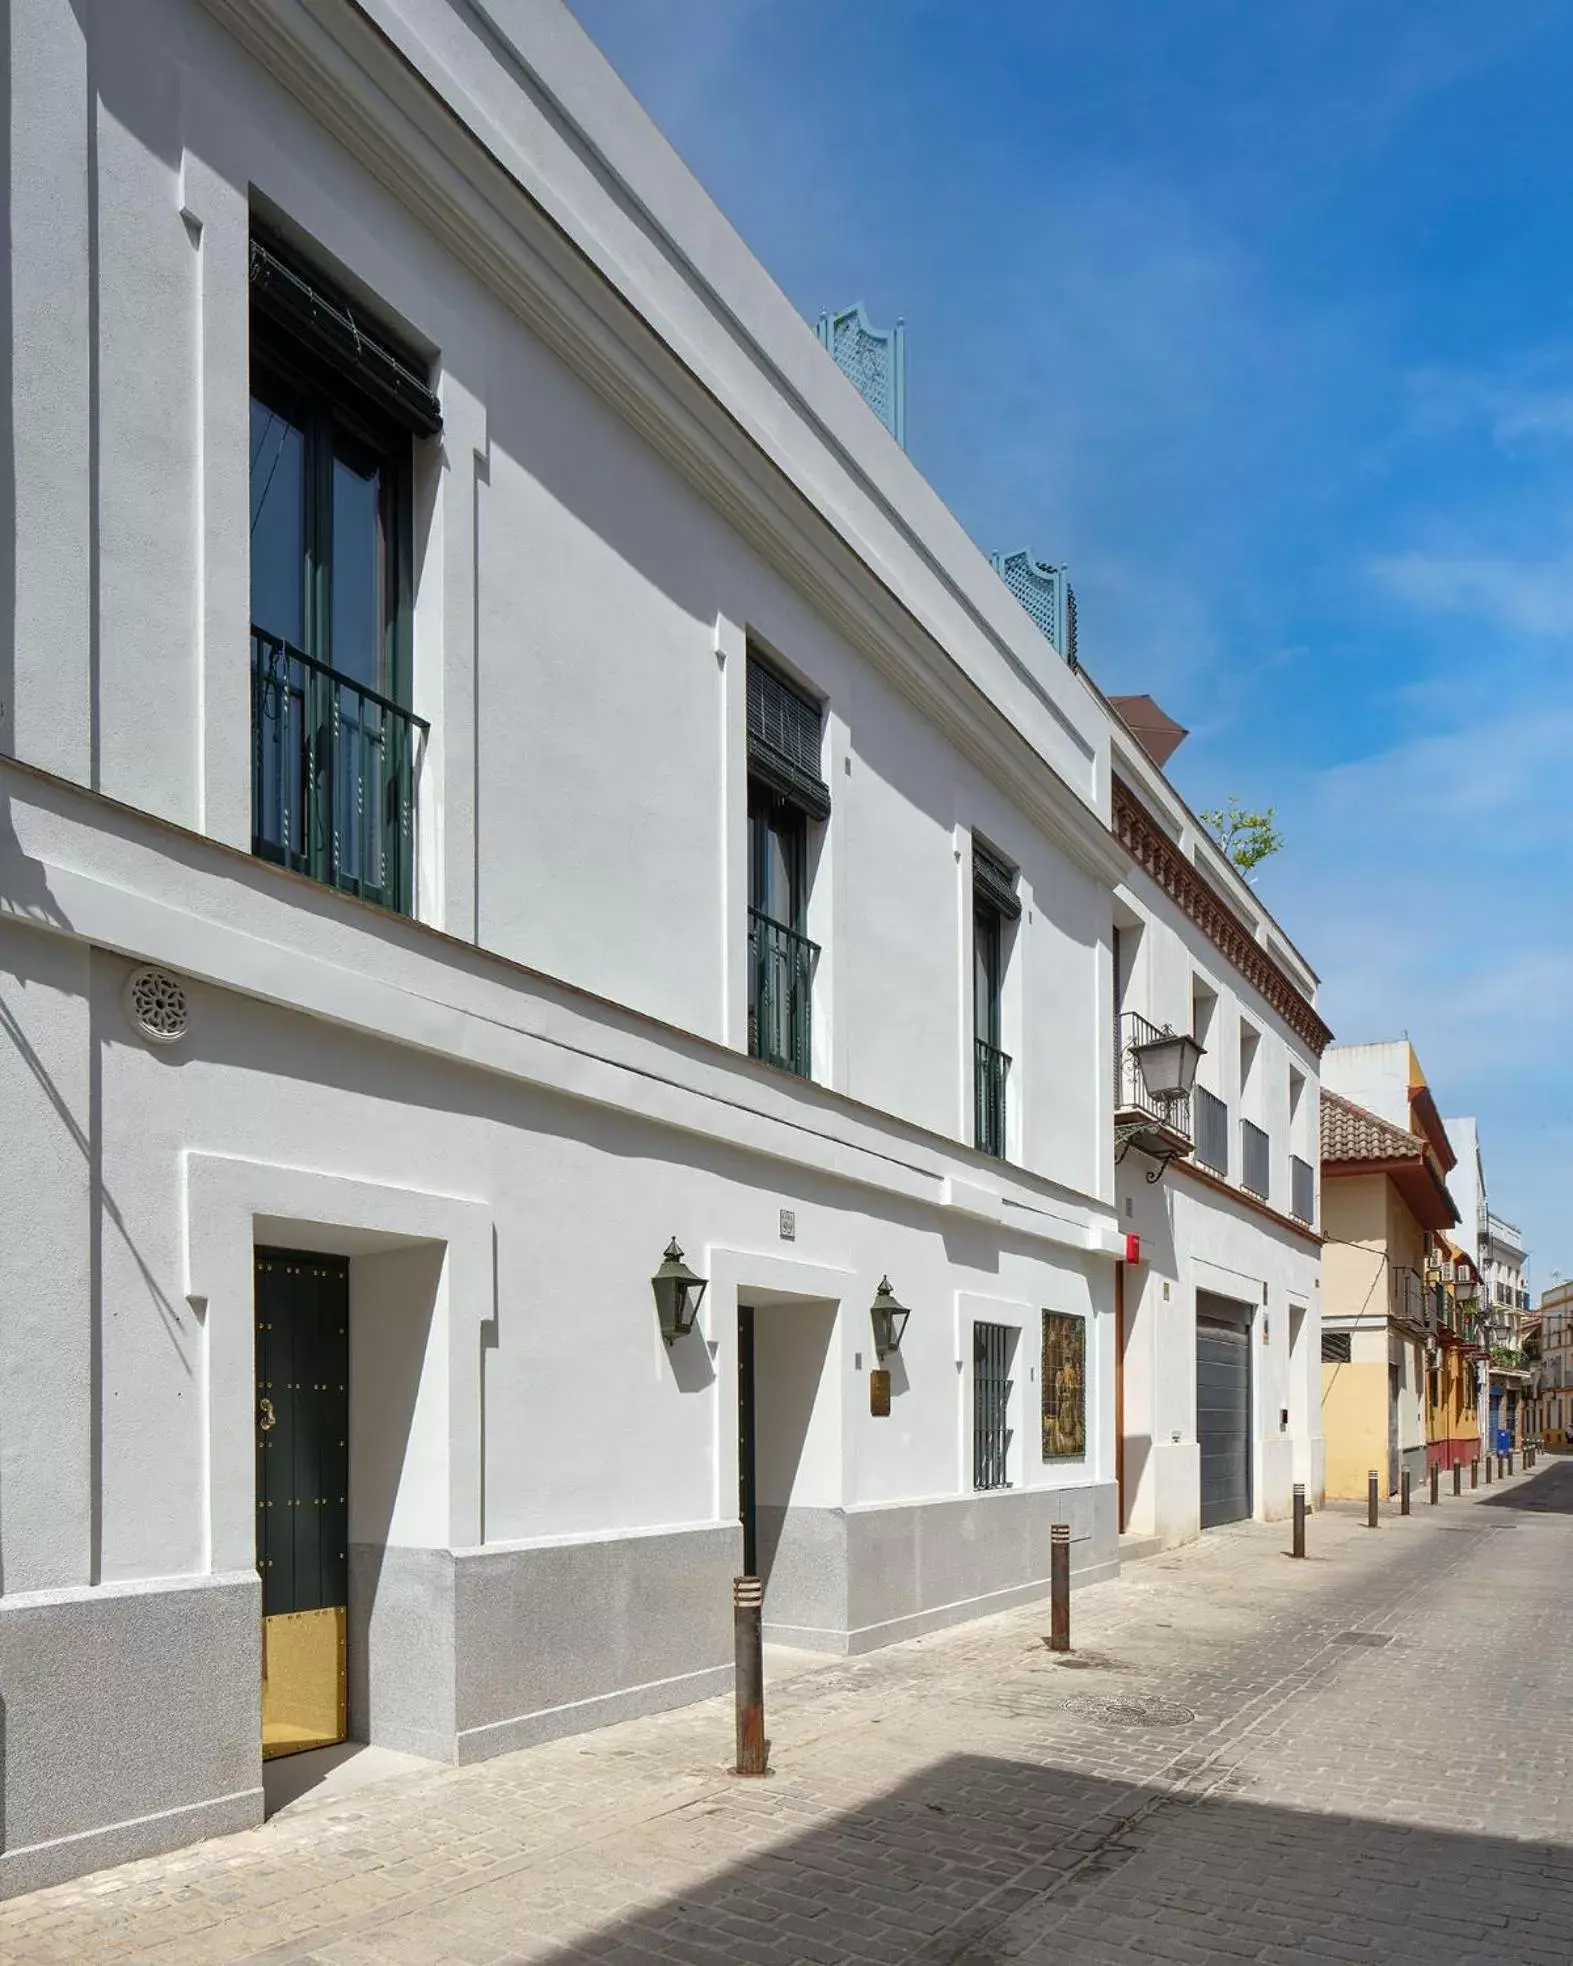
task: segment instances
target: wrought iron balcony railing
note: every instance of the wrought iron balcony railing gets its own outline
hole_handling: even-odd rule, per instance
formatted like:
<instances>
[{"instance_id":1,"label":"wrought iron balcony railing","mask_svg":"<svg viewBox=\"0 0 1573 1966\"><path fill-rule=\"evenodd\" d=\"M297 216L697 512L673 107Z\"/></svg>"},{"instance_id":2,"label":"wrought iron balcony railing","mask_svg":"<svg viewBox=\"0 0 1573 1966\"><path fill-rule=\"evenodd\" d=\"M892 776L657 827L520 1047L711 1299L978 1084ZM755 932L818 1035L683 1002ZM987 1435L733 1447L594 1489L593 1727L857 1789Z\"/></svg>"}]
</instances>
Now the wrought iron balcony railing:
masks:
<instances>
[{"instance_id":1,"label":"wrought iron balcony railing","mask_svg":"<svg viewBox=\"0 0 1573 1966\"><path fill-rule=\"evenodd\" d=\"M804 1077L812 1076L812 984L820 947L806 937L750 907L749 914L749 1042L751 1056Z\"/></svg>"},{"instance_id":2,"label":"wrought iron balcony railing","mask_svg":"<svg viewBox=\"0 0 1573 1966\"><path fill-rule=\"evenodd\" d=\"M1007 1082L1011 1059L997 1047L980 1038L975 1040L975 1145L983 1152L1003 1158L1006 1152Z\"/></svg>"},{"instance_id":3,"label":"wrought iron balcony railing","mask_svg":"<svg viewBox=\"0 0 1573 1966\"><path fill-rule=\"evenodd\" d=\"M415 791L428 724L395 702L255 626L252 630L252 832L254 853L345 891L405 913L413 910L416 831Z\"/></svg>"},{"instance_id":4,"label":"wrought iron balcony railing","mask_svg":"<svg viewBox=\"0 0 1573 1966\"><path fill-rule=\"evenodd\" d=\"M1187 1094L1169 1101L1155 1100L1148 1091L1138 1055L1140 1047L1172 1036L1138 1013L1121 1012L1116 1019L1115 1062L1115 1103L1117 1115L1146 1117L1188 1141L1192 1138L1191 1095Z\"/></svg>"},{"instance_id":5,"label":"wrought iron balcony railing","mask_svg":"<svg viewBox=\"0 0 1573 1966\"><path fill-rule=\"evenodd\" d=\"M1315 1214L1315 1172L1311 1164L1300 1157L1292 1155L1290 1159L1291 1181L1291 1214L1298 1220L1308 1225L1313 1222Z\"/></svg>"},{"instance_id":6,"label":"wrought iron balcony railing","mask_svg":"<svg viewBox=\"0 0 1573 1966\"><path fill-rule=\"evenodd\" d=\"M1422 1329L1428 1325L1427 1294L1421 1277L1415 1270L1406 1266L1399 1266L1392 1270L1392 1315Z\"/></svg>"}]
</instances>

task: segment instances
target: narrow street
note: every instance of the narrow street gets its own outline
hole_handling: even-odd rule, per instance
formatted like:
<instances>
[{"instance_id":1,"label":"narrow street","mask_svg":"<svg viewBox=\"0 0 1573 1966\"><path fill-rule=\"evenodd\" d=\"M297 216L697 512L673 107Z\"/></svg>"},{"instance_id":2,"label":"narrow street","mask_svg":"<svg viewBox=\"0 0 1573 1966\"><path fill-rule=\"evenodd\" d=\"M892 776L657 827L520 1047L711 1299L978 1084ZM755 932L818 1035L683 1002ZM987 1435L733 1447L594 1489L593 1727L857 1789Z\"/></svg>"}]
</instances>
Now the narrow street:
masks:
<instances>
[{"instance_id":1,"label":"narrow street","mask_svg":"<svg viewBox=\"0 0 1573 1966\"><path fill-rule=\"evenodd\" d=\"M848 1661L776 1663L768 1702L774 1776L748 1785L729 1777L730 1704L717 1701L458 1769L420 1768L350 1792L306 1794L261 1829L27 1897L0 1908L0 1959L21 1962L315 1962L368 1966L407 1962L897 1962L973 1966L999 1961L1400 1959L1563 1962L1573 1953L1573 1798L1564 1715L1573 1699L1567 1580L1573 1572L1573 1461L1430 1507L1423 1494L1407 1522L1392 1511L1373 1535L1353 1509L1313 1518L1308 1562L1288 1560L1286 1526L1240 1524L1075 1597L1072 1660L1058 1664L1043 1647L1044 1604Z\"/></svg>"}]
</instances>

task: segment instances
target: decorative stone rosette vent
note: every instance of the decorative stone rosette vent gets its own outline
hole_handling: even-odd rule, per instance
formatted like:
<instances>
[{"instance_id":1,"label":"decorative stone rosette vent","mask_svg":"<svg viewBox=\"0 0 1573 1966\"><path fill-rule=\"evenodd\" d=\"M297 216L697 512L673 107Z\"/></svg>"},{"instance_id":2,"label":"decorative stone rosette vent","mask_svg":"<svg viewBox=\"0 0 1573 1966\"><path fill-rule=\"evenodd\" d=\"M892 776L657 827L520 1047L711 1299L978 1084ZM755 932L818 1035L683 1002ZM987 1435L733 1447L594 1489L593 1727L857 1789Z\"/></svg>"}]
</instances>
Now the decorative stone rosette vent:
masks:
<instances>
[{"instance_id":1,"label":"decorative stone rosette vent","mask_svg":"<svg viewBox=\"0 0 1573 1966\"><path fill-rule=\"evenodd\" d=\"M128 978L124 990L125 1009L132 1026L147 1043L170 1047L181 1042L189 1034L190 1006L186 988L180 979L166 970L153 966L138 966Z\"/></svg>"}]
</instances>

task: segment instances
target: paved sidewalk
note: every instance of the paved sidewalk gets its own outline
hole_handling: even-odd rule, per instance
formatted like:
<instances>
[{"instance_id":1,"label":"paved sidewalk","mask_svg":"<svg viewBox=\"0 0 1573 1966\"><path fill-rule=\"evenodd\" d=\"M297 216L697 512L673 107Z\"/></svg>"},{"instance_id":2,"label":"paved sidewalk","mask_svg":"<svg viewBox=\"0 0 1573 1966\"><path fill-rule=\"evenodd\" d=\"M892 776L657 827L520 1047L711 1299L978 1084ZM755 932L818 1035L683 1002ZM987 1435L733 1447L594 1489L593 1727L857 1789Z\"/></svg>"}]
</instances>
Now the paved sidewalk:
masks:
<instances>
[{"instance_id":1,"label":"paved sidewalk","mask_svg":"<svg viewBox=\"0 0 1573 1966\"><path fill-rule=\"evenodd\" d=\"M1310 1561L1288 1560L1286 1526L1239 1525L1075 1596L1071 1663L1045 1652L1046 1605L776 1679L768 1698L775 1775L751 1784L729 1778L730 1702L714 1702L457 1770L420 1768L354 1791L301 1800L262 1829L0 1905L0 1960L11 1962L266 1962L358 1966L706 1962L706 1966L995 1966L995 1962L1394 1960L1567 1962L1573 1955L1573 1653L1568 1630L1573 1554L1573 1463L1560 1463L1366 1531L1358 1511L1335 1509L1312 1520Z\"/></svg>"}]
</instances>

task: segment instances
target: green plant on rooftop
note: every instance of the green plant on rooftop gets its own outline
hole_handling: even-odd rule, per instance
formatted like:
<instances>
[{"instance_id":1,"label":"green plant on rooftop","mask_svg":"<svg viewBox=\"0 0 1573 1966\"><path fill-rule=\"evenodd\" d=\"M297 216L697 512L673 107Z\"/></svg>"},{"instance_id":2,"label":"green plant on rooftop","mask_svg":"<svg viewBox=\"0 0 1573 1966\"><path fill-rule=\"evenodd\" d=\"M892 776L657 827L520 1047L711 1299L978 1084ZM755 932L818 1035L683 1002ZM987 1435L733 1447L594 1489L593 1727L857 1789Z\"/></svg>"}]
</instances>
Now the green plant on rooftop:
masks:
<instances>
[{"instance_id":1,"label":"green plant on rooftop","mask_svg":"<svg viewBox=\"0 0 1573 1966\"><path fill-rule=\"evenodd\" d=\"M1276 824L1276 806L1269 806L1260 811L1245 810L1232 794L1224 807L1202 810L1199 816L1217 840L1225 854L1242 874L1247 875L1262 861L1283 848L1285 841Z\"/></svg>"}]
</instances>

